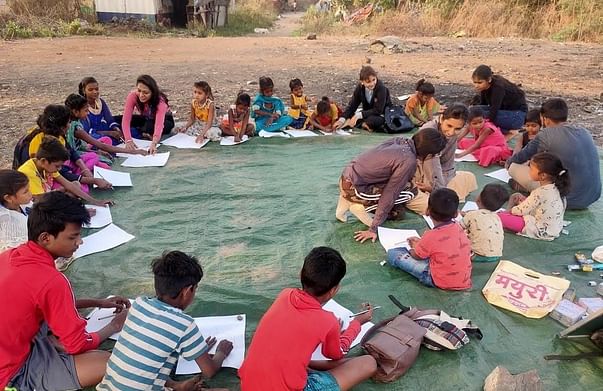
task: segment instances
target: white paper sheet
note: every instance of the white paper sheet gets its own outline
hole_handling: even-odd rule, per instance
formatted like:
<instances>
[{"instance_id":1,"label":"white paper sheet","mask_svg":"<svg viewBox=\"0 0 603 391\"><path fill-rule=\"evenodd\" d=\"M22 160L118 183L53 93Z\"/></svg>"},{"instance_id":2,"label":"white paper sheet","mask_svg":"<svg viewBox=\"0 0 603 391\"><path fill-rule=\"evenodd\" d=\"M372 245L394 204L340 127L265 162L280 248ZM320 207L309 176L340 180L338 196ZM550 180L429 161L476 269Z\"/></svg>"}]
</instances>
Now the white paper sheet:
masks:
<instances>
[{"instance_id":1,"label":"white paper sheet","mask_svg":"<svg viewBox=\"0 0 603 391\"><path fill-rule=\"evenodd\" d=\"M405 247L410 248L408 244L407 239L411 237L419 237L418 231L414 230L409 230L393 229L381 227L378 227L378 233L379 241L386 251L393 248L401 247Z\"/></svg>"},{"instance_id":2,"label":"white paper sheet","mask_svg":"<svg viewBox=\"0 0 603 391\"><path fill-rule=\"evenodd\" d=\"M101 228L106 226L112 223L112 217L111 212L109 206L102 207L98 206L90 205L84 205L88 209L95 209L96 213L90 220L90 224L85 226L87 228Z\"/></svg>"},{"instance_id":3,"label":"white paper sheet","mask_svg":"<svg viewBox=\"0 0 603 391\"><path fill-rule=\"evenodd\" d=\"M423 217L430 229L433 229L435 225L434 225L433 221L430 216L423 215L422 217Z\"/></svg>"},{"instance_id":4,"label":"white paper sheet","mask_svg":"<svg viewBox=\"0 0 603 391\"><path fill-rule=\"evenodd\" d=\"M157 153L154 155L148 155L144 156L140 155L136 155L128 157L121 165L125 167L135 167L139 168L146 167L161 167L165 166L170 156L170 152L166 152L164 153Z\"/></svg>"},{"instance_id":5,"label":"white paper sheet","mask_svg":"<svg viewBox=\"0 0 603 391\"><path fill-rule=\"evenodd\" d=\"M492 178L497 179L503 182L508 183L509 179L511 179L510 175L509 175L507 170L505 168L501 168L501 169L485 174L483 175L485 175Z\"/></svg>"},{"instance_id":6,"label":"white paper sheet","mask_svg":"<svg viewBox=\"0 0 603 391\"><path fill-rule=\"evenodd\" d=\"M349 131L348 131L341 129L339 129L333 132L327 132L320 130L319 131L321 134L329 136L330 135L335 135L346 136L350 136L353 134Z\"/></svg>"},{"instance_id":7,"label":"white paper sheet","mask_svg":"<svg viewBox=\"0 0 603 391\"><path fill-rule=\"evenodd\" d=\"M413 95L410 94L407 94L399 96L396 98L401 101L404 101L408 99Z\"/></svg>"},{"instance_id":8,"label":"white paper sheet","mask_svg":"<svg viewBox=\"0 0 603 391\"><path fill-rule=\"evenodd\" d=\"M308 130L287 129L286 128L285 132L295 138L308 137L318 137L319 135L309 130Z\"/></svg>"},{"instance_id":9,"label":"white paper sheet","mask_svg":"<svg viewBox=\"0 0 603 391\"><path fill-rule=\"evenodd\" d=\"M223 362L223 366L237 369L241 367L245 354L245 337L246 315L241 313L240 315L205 317L194 318L196 323L204 337L215 337L217 341L216 345L210 350L209 354L215 354L219 341L225 339L233 342L233 349L229 355ZM180 357L177 364L176 371L176 375L193 374L201 372L195 361L189 361L185 360Z\"/></svg>"},{"instance_id":10,"label":"white paper sheet","mask_svg":"<svg viewBox=\"0 0 603 391\"><path fill-rule=\"evenodd\" d=\"M349 316L353 314L350 310L342 306L334 300L330 299L323 307L324 310L332 312L343 323L342 330L348 329L347 328L352 319L353 318ZM367 322L361 326L361 330L359 334L352 343L350 347L351 348L359 344L361 340L369 329L374 325L372 322ZM314 360L330 360L322 354L322 344L317 347L317 348L314 352L311 359Z\"/></svg>"},{"instance_id":11,"label":"white paper sheet","mask_svg":"<svg viewBox=\"0 0 603 391\"><path fill-rule=\"evenodd\" d=\"M240 142L235 142L234 140L234 136L232 136L222 137L220 144L222 146L231 146L240 144L245 142L249 140L247 135L243 135Z\"/></svg>"},{"instance_id":12,"label":"white paper sheet","mask_svg":"<svg viewBox=\"0 0 603 391\"><path fill-rule=\"evenodd\" d=\"M469 154L457 159L455 156L455 162L478 162L478 160L473 154ZM456 149L455 154L462 153L463 151L464 150Z\"/></svg>"},{"instance_id":13,"label":"white paper sheet","mask_svg":"<svg viewBox=\"0 0 603 391\"><path fill-rule=\"evenodd\" d=\"M133 186L131 179L130 173L117 171L106 169L96 166L94 166L94 178L103 179L111 183L113 187L125 186L129 187Z\"/></svg>"},{"instance_id":14,"label":"white paper sheet","mask_svg":"<svg viewBox=\"0 0 603 391\"><path fill-rule=\"evenodd\" d=\"M83 238L83 242L76 251L73 256L76 258L80 258L90 254L106 251L125 243L135 238L135 236L129 234L114 224L111 224L99 231Z\"/></svg>"},{"instance_id":15,"label":"white paper sheet","mask_svg":"<svg viewBox=\"0 0 603 391\"><path fill-rule=\"evenodd\" d=\"M259 137L266 138L279 137L286 138L290 138L291 136L283 132L268 132L264 130L260 130L259 134L258 132Z\"/></svg>"},{"instance_id":16,"label":"white paper sheet","mask_svg":"<svg viewBox=\"0 0 603 391\"><path fill-rule=\"evenodd\" d=\"M90 333L99 331L106 326L112 321L114 313L115 308L95 308L87 317L86 331ZM113 340L117 340L119 336L119 332L108 337ZM132 304L133 299L129 299Z\"/></svg>"},{"instance_id":17,"label":"white paper sheet","mask_svg":"<svg viewBox=\"0 0 603 391\"><path fill-rule=\"evenodd\" d=\"M163 145L174 147L181 149L199 149L205 146L211 140L205 139L200 143L196 143L196 136L190 136L184 133L179 133L163 141Z\"/></svg>"},{"instance_id":18,"label":"white paper sheet","mask_svg":"<svg viewBox=\"0 0 603 391\"><path fill-rule=\"evenodd\" d=\"M147 140L132 138L132 140L135 144L138 149L147 149L151 146L152 142L151 140ZM125 143L121 143L116 147L125 148L126 144ZM160 144L156 145L159 146Z\"/></svg>"},{"instance_id":19,"label":"white paper sheet","mask_svg":"<svg viewBox=\"0 0 603 391\"><path fill-rule=\"evenodd\" d=\"M132 138L138 150L139 149L147 150L150 148L152 141L150 140L144 140L140 139ZM134 156L139 156L136 154L132 154L120 152L119 151L116 155L116 156L124 158L126 158ZM118 147L123 148L127 147L125 143L122 143L117 146ZM160 143L156 144L157 149L162 144Z\"/></svg>"}]
</instances>

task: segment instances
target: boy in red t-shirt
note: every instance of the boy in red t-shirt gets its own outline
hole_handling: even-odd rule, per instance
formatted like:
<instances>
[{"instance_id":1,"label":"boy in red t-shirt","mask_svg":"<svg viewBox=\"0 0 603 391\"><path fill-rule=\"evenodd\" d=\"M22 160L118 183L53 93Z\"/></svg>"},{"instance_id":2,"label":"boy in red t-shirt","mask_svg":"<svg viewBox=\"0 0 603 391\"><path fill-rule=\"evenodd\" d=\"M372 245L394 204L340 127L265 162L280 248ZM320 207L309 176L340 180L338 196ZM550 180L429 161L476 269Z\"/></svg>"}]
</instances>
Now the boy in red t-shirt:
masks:
<instances>
[{"instance_id":1,"label":"boy in red t-shirt","mask_svg":"<svg viewBox=\"0 0 603 391\"><path fill-rule=\"evenodd\" d=\"M453 219L458 215L459 197L452 189L442 188L431 193L428 203L427 215L433 219L434 229L425 232L422 238L414 237L408 239L411 250L404 248L396 248L388 250L388 260L389 264L405 271L417 278L424 285L445 290L463 290L471 288L471 243L460 225L456 224Z\"/></svg>"},{"instance_id":2,"label":"boy in red t-shirt","mask_svg":"<svg viewBox=\"0 0 603 391\"><path fill-rule=\"evenodd\" d=\"M336 250L326 247L316 247L306 256L301 273L302 289L287 288L283 290L261 320L249 348L248 354L239 372L242 391L281 391L285 390L298 391L330 391L347 390L372 376L376 370L376 361L372 356L366 355L347 359L343 358L360 331L361 325L372 318L372 309L367 305L368 312L357 316L351 321L348 328L340 334L340 321L330 312L323 310L322 306L337 294L340 282L346 272L346 263ZM334 361L311 361L312 352L322 343L322 354Z\"/></svg>"},{"instance_id":3,"label":"boy in red t-shirt","mask_svg":"<svg viewBox=\"0 0 603 391\"><path fill-rule=\"evenodd\" d=\"M0 322L0 390L7 388L23 390L68 390L85 388L96 385L104 375L109 352L96 350L100 343L122 329L130 304L127 299L117 296L106 299L76 299L67 277L55 269L55 258L60 257L70 258L82 242L81 233L82 225L90 222L90 217L85 207L80 201L61 192L56 191L45 193L33 207L28 219L28 242L0 254L0 306L3 310ZM88 307L115 308L115 315L108 325L96 332L89 333L85 330L86 322L76 310Z\"/></svg>"}]
</instances>

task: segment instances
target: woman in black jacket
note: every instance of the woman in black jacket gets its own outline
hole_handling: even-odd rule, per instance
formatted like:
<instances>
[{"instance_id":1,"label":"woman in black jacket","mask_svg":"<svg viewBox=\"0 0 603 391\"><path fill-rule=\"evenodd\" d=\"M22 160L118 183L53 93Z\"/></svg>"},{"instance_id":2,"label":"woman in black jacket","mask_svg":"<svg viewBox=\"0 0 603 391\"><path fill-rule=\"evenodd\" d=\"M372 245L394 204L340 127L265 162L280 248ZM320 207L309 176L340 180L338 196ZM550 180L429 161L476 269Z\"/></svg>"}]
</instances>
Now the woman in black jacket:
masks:
<instances>
[{"instance_id":1,"label":"woman in black jacket","mask_svg":"<svg viewBox=\"0 0 603 391\"><path fill-rule=\"evenodd\" d=\"M378 80L376 71L371 66L363 66L360 72L360 82L356 88L350 102L344 112L343 117L338 120L335 127L340 128L346 126L356 127L360 126L369 131L378 131L383 129L385 122L384 116L385 108L392 105L389 91L382 82ZM362 104L362 111L356 113L357 108Z\"/></svg>"},{"instance_id":2,"label":"woman in black jacket","mask_svg":"<svg viewBox=\"0 0 603 391\"><path fill-rule=\"evenodd\" d=\"M473 71L472 80L475 88L479 95L475 96L472 102L473 105L480 105L487 116L494 124L501 128L502 132L506 134L513 129L519 129L523 127L528 108L523 90L513 83L501 76L493 74L491 68L485 65L480 65Z\"/></svg>"}]
</instances>

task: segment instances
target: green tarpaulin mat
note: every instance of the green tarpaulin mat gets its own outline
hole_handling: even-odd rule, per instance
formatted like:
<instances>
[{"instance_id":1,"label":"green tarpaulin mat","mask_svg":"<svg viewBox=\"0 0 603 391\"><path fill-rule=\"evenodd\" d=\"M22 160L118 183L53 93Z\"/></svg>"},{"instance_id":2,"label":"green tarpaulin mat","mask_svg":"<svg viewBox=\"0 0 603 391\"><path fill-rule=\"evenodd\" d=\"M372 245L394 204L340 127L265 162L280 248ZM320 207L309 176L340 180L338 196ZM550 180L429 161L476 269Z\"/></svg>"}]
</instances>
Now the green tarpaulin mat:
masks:
<instances>
[{"instance_id":1,"label":"green tarpaulin mat","mask_svg":"<svg viewBox=\"0 0 603 391\"><path fill-rule=\"evenodd\" d=\"M114 223L137 238L116 249L80 258L66 271L78 297L119 294L131 297L154 294L150 264L152 259L166 250L178 249L196 255L201 261L206 273L197 292L197 299L187 311L192 317L247 313L247 345L261 317L282 288L299 286L298 275L305 255L313 246L326 245L338 249L347 261L348 271L336 300L352 310L364 300L382 306L375 314L375 321L394 314L398 310L386 297L392 293L405 305L444 309L447 313L472 319L484 333L483 341L474 340L458 351L434 352L423 349L416 363L404 377L391 384L364 383L355 390L482 390L485 377L498 365L506 366L513 374L537 368L547 390L596 390L603 384L603 358L572 362L544 361L543 356L550 353L571 354L593 350L594 345L555 338L564 327L549 317L534 320L491 306L480 293L494 268L495 264L473 264L473 290L466 292L447 292L424 287L404 272L380 264L386 254L378 242L361 244L354 242L353 232L364 228L352 216L346 225L335 220L334 214L338 193L338 179L345 165L358 154L392 136L362 133L351 137L333 136L293 139L253 139L241 145L226 147L211 143L201 150L179 150L162 146L159 151L171 151L170 160L164 168L123 168L116 161L115 170L132 172L133 188L116 188L111 195L116 202L112 210ZM504 258L543 273L557 271L570 280L579 297L596 297L595 288L588 287L588 280L603 281L598 273L568 272L565 265L573 263L575 251L590 252L603 242L603 201L598 201L587 210L567 212L565 219L570 220L569 233L551 242L539 241L509 234L505 236ZM423 230L428 227L420 216L408 212L406 219L400 222L386 222L386 227ZM239 388L235 370L225 369L208 383L214 387ZM474 163L459 163L456 168L475 172L480 186L496 180L482 175L501 167L481 168ZM358 346L350 354L361 352Z\"/></svg>"}]
</instances>

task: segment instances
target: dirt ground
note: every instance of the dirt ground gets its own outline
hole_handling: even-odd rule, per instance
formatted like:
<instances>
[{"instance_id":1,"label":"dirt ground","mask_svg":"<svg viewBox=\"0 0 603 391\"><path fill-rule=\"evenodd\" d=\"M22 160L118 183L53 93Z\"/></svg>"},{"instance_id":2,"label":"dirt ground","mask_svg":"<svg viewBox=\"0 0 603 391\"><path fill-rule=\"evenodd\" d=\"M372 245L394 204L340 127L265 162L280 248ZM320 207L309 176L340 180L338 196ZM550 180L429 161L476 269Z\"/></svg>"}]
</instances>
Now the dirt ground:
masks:
<instances>
[{"instance_id":1,"label":"dirt ground","mask_svg":"<svg viewBox=\"0 0 603 391\"><path fill-rule=\"evenodd\" d=\"M100 83L101 93L115 114L122 111L125 96L133 88L137 75L145 73L152 74L169 97L172 110L177 118L184 119L188 115L192 84L197 80L207 80L212 87L218 107L225 107L232 103L239 90L256 93L258 77L268 74L275 80L277 94L284 97L289 94L288 81L295 76L303 80L306 94L318 97L328 95L345 105L354 88L359 68L367 62L374 66L394 96L412 93L417 79L426 78L436 85L436 97L442 102L465 101L472 97L471 72L480 63L490 64L496 72L523 86L531 106L536 106L548 97L561 96L569 101L571 120L591 129L598 145L603 146L603 46L583 43L558 43L541 40L506 38L493 39L437 38L403 38L404 52L395 54L373 54L366 50L374 37L320 36L315 40L290 36L298 16L289 14L280 19L276 29L268 34L237 38L191 38L77 37L58 39L38 39L0 42L0 167L10 167L14 142L31 126L47 104L63 102L68 93L76 92L78 83L84 76L94 76Z\"/></svg>"}]
</instances>

